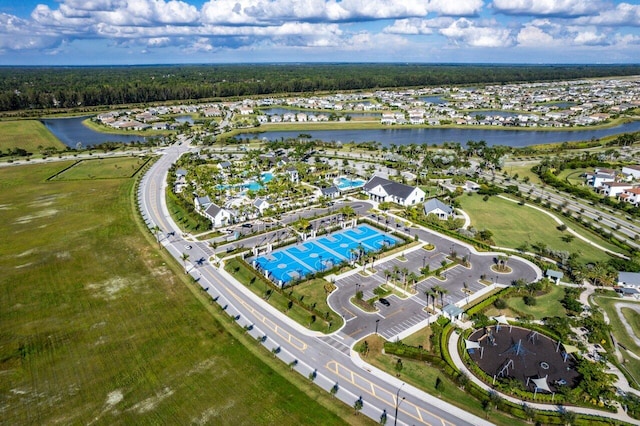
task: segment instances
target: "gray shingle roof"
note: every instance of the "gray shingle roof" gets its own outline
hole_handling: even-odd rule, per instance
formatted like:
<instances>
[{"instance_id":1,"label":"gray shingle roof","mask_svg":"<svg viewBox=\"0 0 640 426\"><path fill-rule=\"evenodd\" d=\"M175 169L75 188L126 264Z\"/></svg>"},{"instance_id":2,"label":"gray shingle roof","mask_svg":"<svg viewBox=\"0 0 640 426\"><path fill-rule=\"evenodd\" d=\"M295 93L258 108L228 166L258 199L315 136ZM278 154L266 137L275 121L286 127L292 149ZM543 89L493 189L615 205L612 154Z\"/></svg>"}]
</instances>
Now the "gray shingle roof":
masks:
<instances>
[{"instance_id":1,"label":"gray shingle roof","mask_svg":"<svg viewBox=\"0 0 640 426\"><path fill-rule=\"evenodd\" d=\"M384 189L387 194L397 197L404 200L414 191L415 187L392 181L378 176L374 176L362 187L366 191L370 191L379 185L381 185Z\"/></svg>"},{"instance_id":2,"label":"gray shingle roof","mask_svg":"<svg viewBox=\"0 0 640 426\"><path fill-rule=\"evenodd\" d=\"M434 210L439 209L449 215L453 213L453 208L439 200L434 198L429 200L423 204L424 208L425 214L428 214Z\"/></svg>"}]
</instances>

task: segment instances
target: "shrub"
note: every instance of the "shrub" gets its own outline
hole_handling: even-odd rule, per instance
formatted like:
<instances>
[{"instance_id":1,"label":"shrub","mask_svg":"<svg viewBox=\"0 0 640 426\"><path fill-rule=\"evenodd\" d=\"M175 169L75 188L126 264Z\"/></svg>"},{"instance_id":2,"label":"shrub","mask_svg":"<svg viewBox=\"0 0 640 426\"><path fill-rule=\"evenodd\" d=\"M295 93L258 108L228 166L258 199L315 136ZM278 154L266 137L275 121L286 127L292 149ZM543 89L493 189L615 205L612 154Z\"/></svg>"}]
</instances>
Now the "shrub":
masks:
<instances>
[{"instance_id":1,"label":"shrub","mask_svg":"<svg viewBox=\"0 0 640 426\"><path fill-rule=\"evenodd\" d=\"M523 299L524 303L528 306L534 306L536 305L536 301L535 297L528 295L527 295L523 297Z\"/></svg>"},{"instance_id":2,"label":"shrub","mask_svg":"<svg viewBox=\"0 0 640 426\"><path fill-rule=\"evenodd\" d=\"M494 306L498 309L504 309L507 307L507 303L504 299L500 298L497 298L494 302Z\"/></svg>"}]
</instances>

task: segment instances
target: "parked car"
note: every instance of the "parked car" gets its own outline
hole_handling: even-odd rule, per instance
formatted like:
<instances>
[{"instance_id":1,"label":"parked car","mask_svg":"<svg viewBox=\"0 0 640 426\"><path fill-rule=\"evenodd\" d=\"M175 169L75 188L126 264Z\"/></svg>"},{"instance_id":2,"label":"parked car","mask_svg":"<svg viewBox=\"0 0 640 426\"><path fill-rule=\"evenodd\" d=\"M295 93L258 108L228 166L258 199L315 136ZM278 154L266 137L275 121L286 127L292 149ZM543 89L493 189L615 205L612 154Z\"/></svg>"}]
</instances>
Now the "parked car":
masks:
<instances>
[{"instance_id":1,"label":"parked car","mask_svg":"<svg viewBox=\"0 0 640 426\"><path fill-rule=\"evenodd\" d=\"M390 307L390 303L387 299L383 298L378 299L378 301L383 305L388 307L389 305Z\"/></svg>"}]
</instances>

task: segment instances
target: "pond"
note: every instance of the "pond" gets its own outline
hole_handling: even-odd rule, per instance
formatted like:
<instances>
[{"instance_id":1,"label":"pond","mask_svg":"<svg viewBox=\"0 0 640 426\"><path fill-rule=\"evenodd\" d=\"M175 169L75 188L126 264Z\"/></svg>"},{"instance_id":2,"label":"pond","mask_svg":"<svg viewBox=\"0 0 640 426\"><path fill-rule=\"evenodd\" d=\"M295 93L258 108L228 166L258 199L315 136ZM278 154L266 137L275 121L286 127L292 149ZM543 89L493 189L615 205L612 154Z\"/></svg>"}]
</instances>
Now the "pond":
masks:
<instances>
[{"instance_id":1,"label":"pond","mask_svg":"<svg viewBox=\"0 0 640 426\"><path fill-rule=\"evenodd\" d=\"M80 142L83 148L107 142L122 142L126 143L139 142L144 142L146 138L134 135L113 134L97 132L91 129L82 123L89 116L64 118L50 119L40 119L45 126L52 133L63 143L72 148L76 148Z\"/></svg>"},{"instance_id":2,"label":"pond","mask_svg":"<svg viewBox=\"0 0 640 426\"><path fill-rule=\"evenodd\" d=\"M530 130L459 128L440 128L436 127L416 128L405 128L397 127L385 129L350 130L316 130L294 131L270 131L259 133L239 133L236 138L258 138L272 140L295 138L301 133L309 134L312 138L326 141L357 142L378 141L384 146L396 145L419 144L441 144L445 142L457 142L464 144L468 141L484 141L489 145L503 145L515 147L522 147L540 144L558 143L566 141L582 141L601 138L611 135L640 131L640 121L633 121L619 126L608 128L554 131Z\"/></svg>"}]
</instances>

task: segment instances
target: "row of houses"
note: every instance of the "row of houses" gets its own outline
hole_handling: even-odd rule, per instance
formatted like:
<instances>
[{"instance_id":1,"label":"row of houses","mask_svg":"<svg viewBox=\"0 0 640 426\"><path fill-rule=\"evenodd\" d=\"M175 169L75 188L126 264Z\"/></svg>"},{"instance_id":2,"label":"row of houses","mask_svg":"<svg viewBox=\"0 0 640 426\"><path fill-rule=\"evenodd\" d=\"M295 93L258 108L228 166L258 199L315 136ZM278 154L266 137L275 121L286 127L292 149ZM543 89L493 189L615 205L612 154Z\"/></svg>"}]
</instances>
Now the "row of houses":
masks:
<instances>
[{"instance_id":1,"label":"row of houses","mask_svg":"<svg viewBox=\"0 0 640 426\"><path fill-rule=\"evenodd\" d=\"M629 165L622 168L621 172L612 169L604 168L596 168L593 173L586 173L585 176L587 185L592 186L597 192L606 196L618 198L620 201L629 203L638 206L640 203L640 165Z\"/></svg>"}]
</instances>

